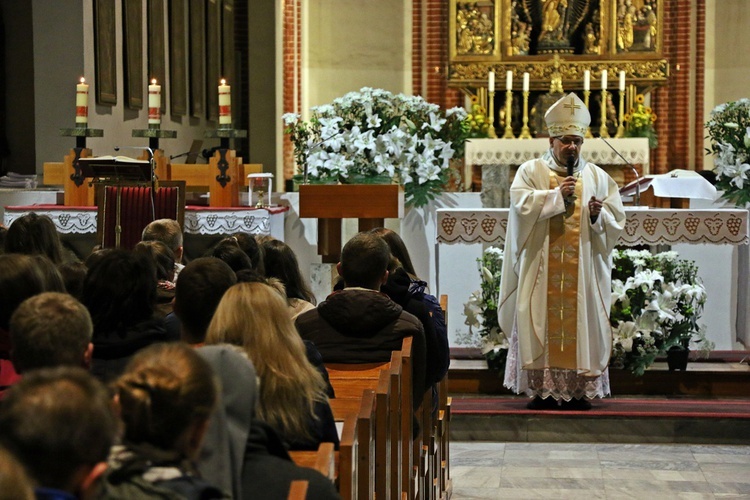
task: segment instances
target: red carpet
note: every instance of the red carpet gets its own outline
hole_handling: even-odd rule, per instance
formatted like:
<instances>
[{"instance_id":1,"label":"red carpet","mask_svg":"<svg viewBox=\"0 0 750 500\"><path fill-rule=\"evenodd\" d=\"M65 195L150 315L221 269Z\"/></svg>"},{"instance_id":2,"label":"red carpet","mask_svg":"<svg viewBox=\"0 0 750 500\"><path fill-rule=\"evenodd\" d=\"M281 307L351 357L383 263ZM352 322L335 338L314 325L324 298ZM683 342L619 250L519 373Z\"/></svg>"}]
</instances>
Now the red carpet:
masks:
<instances>
[{"instance_id":1,"label":"red carpet","mask_svg":"<svg viewBox=\"0 0 750 500\"><path fill-rule=\"evenodd\" d=\"M529 415L542 416L546 414L557 417L563 415L597 417L651 417L743 419L750 419L750 400L660 399L613 398L607 399L599 399L592 401L592 409L587 411L555 410L526 410L527 398L471 398L453 397L450 411L454 415Z\"/></svg>"}]
</instances>

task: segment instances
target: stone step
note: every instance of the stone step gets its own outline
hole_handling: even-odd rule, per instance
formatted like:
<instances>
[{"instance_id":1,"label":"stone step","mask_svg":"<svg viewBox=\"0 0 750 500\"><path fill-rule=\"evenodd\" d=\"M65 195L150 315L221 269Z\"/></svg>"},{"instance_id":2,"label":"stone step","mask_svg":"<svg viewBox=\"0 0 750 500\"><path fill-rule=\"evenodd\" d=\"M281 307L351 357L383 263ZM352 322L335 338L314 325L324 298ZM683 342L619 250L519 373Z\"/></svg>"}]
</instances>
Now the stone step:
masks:
<instances>
[{"instance_id":1,"label":"stone step","mask_svg":"<svg viewBox=\"0 0 750 500\"><path fill-rule=\"evenodd\" d=\"M594 401L592 409L587 411L543 410L528 410L525 405L530 399L524 396L478 396L474 394L453 394L451 410L451 440L460 441L537 442L641 443L750 444L750 398L726 398L702 399L690 397L634 397L622 396Z\"/></svg>"}]
</instances>

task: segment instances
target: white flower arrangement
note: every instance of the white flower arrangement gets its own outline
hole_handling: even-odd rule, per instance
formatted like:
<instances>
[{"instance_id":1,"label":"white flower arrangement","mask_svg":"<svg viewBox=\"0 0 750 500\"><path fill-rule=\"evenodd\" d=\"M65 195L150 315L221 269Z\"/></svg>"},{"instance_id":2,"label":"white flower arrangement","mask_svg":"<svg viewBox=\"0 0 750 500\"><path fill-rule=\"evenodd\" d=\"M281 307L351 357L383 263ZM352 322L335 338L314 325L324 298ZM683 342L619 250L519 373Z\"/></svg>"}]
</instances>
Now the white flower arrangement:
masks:
<instances>
[{"instance_id":1,"label":"white flower arrangement","mask_svg":"<svg viewBox=\"0 0 750 500\"><path fill-rule=\"evenodd\" d=\"M366 87L336 99L330 104L314 107L309 122L302 121L300 115L289 113L283 115L286 133L290 135L295 149L295 157L299 167L306 165L308 179L324 182L349 182L355 177L359 183L375 178L386 178L404 185L407 203L421 207L442 190L449 177L449 159L462 157L464 143L469 131L466 111L461 108L452 108L443 113L438 105L428 103L419 96L395 95L385 90Z\"/></svg>"},{"instance_id":2,"label":"white flower arrangement","mask_svg":"<svg viewBox=\"0 0 750 500\"><path fill-rule=\"evenodd\" d=\"M707 130L712 141L711 148L708 152L714 154L716 181L716 187L723 191L723 197L739 206L744 206L750 204L750 99L744 98L737 101L724 103L714 108L706 125Z\"/></svg>"},{"instance_id":3,"label":"white flower arrangement","mask_svg":"<svg viewBox=\"0 0 750 500\"><path fill-rule=\"evenodd\" d=\"M504 251L499 248L490 246L484 250L482 258L477 259L480 275L482 279L481 288L470 295L468 302L464 304L465 324L469 326L468 338L462 339L463 343L479 346L488 363L490 368L503 373L509 345L508 340L499 327L497 311ZM478 338L474 333L473 328L478 329Z\"/></svg>"},{"instance_id":4,"label":"white flower arrangement","mask_svg":"<svg viewBox=\"0 0 750 500\"><path fill-rule=\"evenodd\" d=\"M697 274L697 266L691 261L680 259L675 251L652 254L646 250L614 250L613 259L611 311L610 318L614 333L612 361L613 366L626 368L641 376L646 368L652 364L657 356L663 356L672 347L688 348L692 344L700 344L701 351L707 353L714 345L705 338L705 326L698 323L706 301L706 291Z\"/></svg>"}]
</instances>

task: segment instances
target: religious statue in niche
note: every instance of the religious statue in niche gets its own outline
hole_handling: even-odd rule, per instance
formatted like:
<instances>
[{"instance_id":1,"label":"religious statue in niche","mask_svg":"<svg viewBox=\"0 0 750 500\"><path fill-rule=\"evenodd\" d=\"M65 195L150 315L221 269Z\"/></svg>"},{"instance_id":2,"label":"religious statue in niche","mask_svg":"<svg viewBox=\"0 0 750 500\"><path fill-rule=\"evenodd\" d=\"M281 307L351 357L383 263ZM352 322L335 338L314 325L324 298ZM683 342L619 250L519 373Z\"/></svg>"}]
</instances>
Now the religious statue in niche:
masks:
<instances>
[{"instance_id":1,"label":"religious statue in niche","mask_svg":"<svg viewBox=\"0 0 750 500\"><path fill-rule=\"evenodd\" d=\"M637 52L649 52L654 51L658 33L658 0L618 0L616 12L616 45L618 53Z\"/></svg>"},{"instance_id":2,"label":"religious statue in niche","mask_svg":"<svg viewBox=\"0 0 750 500\"><path fill-rule=\"evenodd\" d=\"M599 15L600 0L511 0L511 33L528 33L529 45L526 55L549 54L598 54L600 48L599 35L601 29Z\"/></svg>"},{"instance_id":3,"label":"religious statue in niche","mask_svg":"<svg viewBox=\"0 0 750 500\"><path fill-rule=\"evenodd\" d=\"M488 55L493 53L496 42L494 16L494 2L484 2L480 5L476 3L463 3L456 4L456 50L458 55Z\"/></svg>"}]
</instances>

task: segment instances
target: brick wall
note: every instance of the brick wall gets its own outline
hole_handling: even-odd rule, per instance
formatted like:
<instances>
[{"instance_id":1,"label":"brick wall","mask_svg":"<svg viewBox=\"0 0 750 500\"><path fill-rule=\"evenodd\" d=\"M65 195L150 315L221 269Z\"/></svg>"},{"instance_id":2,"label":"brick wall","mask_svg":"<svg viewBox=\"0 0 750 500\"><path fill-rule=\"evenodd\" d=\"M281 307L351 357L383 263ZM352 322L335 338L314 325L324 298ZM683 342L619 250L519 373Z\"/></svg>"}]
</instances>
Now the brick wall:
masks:
<instances>
[{"instance_id":1,"label":"brick wall","mask_svg":"<svg viewBox=\"0 0 750 500\"><path fill-rule=\"evenodd\" d=\"M283 65L283 113L301 113L301 14L302 0L285 0L283 14L283 45L282 49ZM294 150L288 135L284 135L283 148L284 179L290 179L295 173Z\"/></svg>"},{"instance_id":2,"label":"brick wall","mask_svg":"<svg viewBox=\"0 0 750 500\"><path fill-rule=\"evenodd\" d=\"M412 40L413 44L412 65L413 86L412 91L414 95L421 95L429 102L437 104L446 109L463 104L460 91L448 87L446 79L448 56L447 34L448 30L448 2L444 0L413 0L413 31ZM423 26L423 7L426 7L426 26ZM424 83L422 79L424 74L426 78L426 94L423 95Z\"/></svg>"},{"instance_id":3,"label":"brick wall","mask_svg":"<svg viewBox=\"0 0 750 500\"><path fill-rule=\"evenodd\" d=\"M664 173L673 168L702 169L703 120L704 96L705 0L691 0L691 2L675 0L667 0L665 4L663 47L664 57L670 61L670 77L667 85L659 88L652 93L652 106L657 116L656 128L659 139L659 146L653 155L651 166L653 173ZM691 30L694 30L697 48L695 56L691 61ZM691 4L695 5L697 13L695 27L691 26ZM691 136L690 124L691 97L692 98L694 131ZM693 155L689 154L691 142L694 146ZM691 72L695 74L691 84Z\"/></svg>"}]
</instances>

